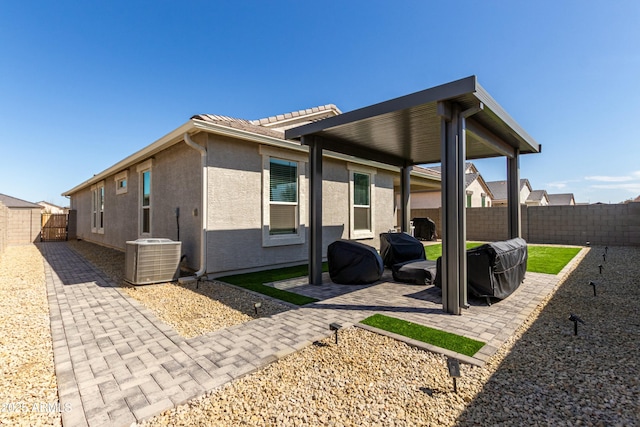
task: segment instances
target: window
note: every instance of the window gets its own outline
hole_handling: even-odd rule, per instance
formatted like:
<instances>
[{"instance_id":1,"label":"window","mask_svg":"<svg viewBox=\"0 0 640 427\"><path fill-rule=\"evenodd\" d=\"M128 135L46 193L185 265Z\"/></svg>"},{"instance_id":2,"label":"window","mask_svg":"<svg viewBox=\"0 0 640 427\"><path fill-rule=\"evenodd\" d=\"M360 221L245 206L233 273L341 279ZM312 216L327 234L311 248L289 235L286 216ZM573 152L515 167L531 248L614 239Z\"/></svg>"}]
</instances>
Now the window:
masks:
<instances>
[{"instance_id":1,"label":"window","mask_svg":"<svg viewBox=\"0 0 640 427\"><path fill-rule=\"evenodd\" d=\"M304 220L306 212L305 207L305 195L306 189L304 185L306 153L299 153L270 147L260 146L260 152L263 157L263 241L264 247L297 244L305 243L305 231Z\"/></svg>"},{"instance_id":2,"label":"window","mask_svg":"<svg viewBox=\"0 0 640 427\"><path fill-rule=\"evenodd\" d=\"M468 191L466 194L466 207L470 208L471 206L472 208L472 192Z\"/></svg>"},{"instance_id":3,"label":"window","mask_svg":"<svg viewBox=\"0 0 640 427\"><path fill-rule=\"evenodd\" d=\"M128 188L127 186L128 182L127 178L128 176L127 171L124 171L116 175L114 179L116 183L116 194L122 194L127 193Z\"/></svg>"},{"instance_id":4,"label":"window","mask_svg":"<svg viewBox=\"0 0 640 427\"><path fill-rule=\"evenodd\" d=\"M270 214L269 235L295 234L297 232L298 222L298 181L297 162L288 161L275 158L270 158Z\"/></svg>"},{"instance_id":5,"label":"window","mask_svg":"<svg viewBox=\"0 0 640 427\"><path fill-rule=\"evenodd\" d=\"M104 180L91 187L92 198L91 221L91 228L93 233L104 233L104 198L105 194L104 189Z\"/></svg>"},{"instance_id":6,"label":"window","mask_svg":"<svg viewBox=\"0 0 640 427\"><path fill-rule=\"evenodd\" d=\"M353 239L374 237L374 220L373 203L375 170L371 169L364 169L356 166L348 165L350 172L350 180L349 184L350 194L350 237Z\"/></svg>"},{"instance_id":7,"label":"window","mask_svg":"<svg viewBox=\"0 0 640 427\"><path fill-rule=\"evenodd\" d=\"M140 211L139 234L142 235L151 235L152 203L152 193L151 170L151 161L150 159L137 167L137 170L140 175L140 184L139 201Z\"/></svg>"},{"instance_id":8,"label":"window","mask_svg":"<svg viewBox=\"0 0 640 427\"><path fill-rule=\"evenodd\" d=\"M482 193L481 196L481 207L486 207L486 193Z\"/></svg>"}]
</instances>

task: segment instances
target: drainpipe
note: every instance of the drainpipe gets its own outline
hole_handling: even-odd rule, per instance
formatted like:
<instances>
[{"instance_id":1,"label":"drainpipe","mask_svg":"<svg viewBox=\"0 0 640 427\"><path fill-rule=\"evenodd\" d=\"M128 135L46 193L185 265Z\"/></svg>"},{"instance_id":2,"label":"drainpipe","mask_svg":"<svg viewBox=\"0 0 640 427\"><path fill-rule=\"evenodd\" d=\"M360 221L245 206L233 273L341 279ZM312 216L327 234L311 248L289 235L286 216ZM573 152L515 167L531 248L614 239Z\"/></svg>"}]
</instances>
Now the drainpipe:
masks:
<instances>
[{"instance_id":1,"label":"drainpipe","mask_svg":"<svg viewBox=\"0 0 640 427\"><path fill-rule=\"evenodd\" d=\"M201 157L202 179L201 210L201 218L202 230L200 254L200 269L195 274L194 278L198 281L206 274L206 254L207 244L206 244L208 195L207 176L207 152L206 148L194 142L190 137L188 133L184 133L184 139L185 143L192 148L200 152Z\"/></svg>"}]
</instances>

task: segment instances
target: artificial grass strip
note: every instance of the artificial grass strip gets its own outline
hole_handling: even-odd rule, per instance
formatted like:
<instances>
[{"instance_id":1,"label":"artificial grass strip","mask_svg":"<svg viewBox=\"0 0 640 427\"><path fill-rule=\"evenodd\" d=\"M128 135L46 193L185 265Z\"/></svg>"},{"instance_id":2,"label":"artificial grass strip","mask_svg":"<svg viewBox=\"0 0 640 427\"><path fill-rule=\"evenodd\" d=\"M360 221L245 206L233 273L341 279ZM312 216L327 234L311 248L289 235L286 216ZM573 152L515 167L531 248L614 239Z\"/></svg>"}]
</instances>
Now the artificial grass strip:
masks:
<instances>
[{"instance_id":1,"label":"artificial grass strip","mask_svg":"<svg viewBox=\"0 0 640 427\"><path fill-rule=\"evenodd\" d=\"M427 259L432 260L437 260L442 254L442 244L426 245L425 248L425 252ZM479 242L466 242L466 249L468 250L482 245L485 243Z\"/></svg>"},{"instance_id":2,"label":"artificial grass strip","mask_svg":"<svg viewBox=\"0 0 640 427\"><path fill-rule=\"evenodd\" d=\"M581 250L581 248L571 247L532 246L528 246L528 252L527 271L548 274L558 274Z\"/></svg>"},{"instance_id":3,"label":"artificial grass strip","mask_svg":"<svg viewBox=\"0 0 640 427\"><path fill-rule=\"evenodd\" d=\"M299 277L308 276L308 265L296 266L270 270L227 276L216 279L228 283L266 295L297 305L303 305L319 301L316 299L265 285L262 283L267 283ZM328 271L327 263L323 263L323 271Z\"/></svg>"},{"instance_id":4,"label":"artificial grass strip","mask_svg":"<svg viewBox=\"0 0 640 427\"><path fill-rule=\"evenodd\" d=\"M527 271L532 272L550 274L557 274L580 252L581 248L571 247L545 246L533 246L529 245L528 250ZM428 259L435 260L442 255L442 244L430 245L425 246L425 253ZM484 244L477 242L466 242L466 248L471 249Z\"/></svg>"},{"instance_id":5,"label":"artificial grass strip","mask_svg":"<svg viewBox=\"0 0 640 427\"><path fill-rule=\"evenodd\" d=\"M376 314L361 321L360 323L407 337L458 353L469 356L475 355L479 349L483 347L486 343L465 337L395 318L379 314Z\"/></svg>"}]
</instances>

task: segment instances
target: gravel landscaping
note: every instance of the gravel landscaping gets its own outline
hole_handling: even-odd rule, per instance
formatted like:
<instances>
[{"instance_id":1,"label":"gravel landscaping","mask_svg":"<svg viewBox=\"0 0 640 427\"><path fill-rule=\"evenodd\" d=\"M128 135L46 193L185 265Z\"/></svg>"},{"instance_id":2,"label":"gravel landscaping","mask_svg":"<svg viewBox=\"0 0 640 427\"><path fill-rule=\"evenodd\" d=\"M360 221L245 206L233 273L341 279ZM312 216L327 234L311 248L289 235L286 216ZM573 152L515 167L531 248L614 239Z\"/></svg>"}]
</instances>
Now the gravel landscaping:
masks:
<instances>
[{"instance_id":1,"label":"gravel landscaping","mask_svg":"<svg viewBox=\"0 0 640 427\"><path fill-rule=\"evenodd\" d=\"M0 425L47 425L60 426L61 422L54 365L48 303L45 282L43 259L36 246L32 245L8 247L0 258Z\"/></svg>"},{"instance_id":2,"label":"gravel landscaping","mask_svg":"<svg viewBox=\"0 0 640 427\"><path fill-rule=\"evenodd\" d=\"M462 365L457 394L453 392L444 356L418 350L388 338L355 328L341 331L339 347L327 339L277 362L262 370L146 421L140 425L298 426L309 425L364 426L368 425L403 426L565 425L618 426L638 425L640 421L640 394L638 358L640 339L640 312L636 307L640 294L640 248L610 248L601 277L598 268L604 248L593 249L544 307L540 306L528 320L482 368ZM579 315L585 322L575 337L570 312ZM589 281L600 283L598 296L594 297Z\"/></svg>"},{"instance_id":3,"label":"gravel landscaping","mask_svg":"<svg viewBox=\"0 0 640 427\"><path fill-rule=\"evenodd\" d=\"M604 247L594 247L546 303L540 306L483 368L461 364L461 377L457 380L458 393L454 393L444 356L412 348L406 344L354 327L341 330L338 346L331 337L281 359L267 367L139 424L143 426L169 425L236 426L379 426L583 425L592 426L640 425L640 375L638 351L640 344L640 247L611 247L603 261ZM3 385L0 389L0 403L29 398L29 402L57 402L42 264L42 259L35 246L10 247L0 260L1 328L0 353ZM122 288L177 328L192 321L207 311L213 317L225 317L228 309L251 315L256 295L218 283L206 284L220 286L220 297L236 290L239 294L220 305L228 308L194 308L191 320L185 320L188 305L198 306L199 297L214 300L193 289L173 284ZM124 261L115 259L119 253L82 242L72 242L74 248L120 283ZM32 425L61 424L57 413L0 413L0 423ZM186 335L213 328L215 322L179 333ZM584 320L575 336L571 312ZM160 315L161 307L172 303L181 310L170 308ZM596 282L597 297L588 282Z\"/></svg>"}]
</instances>

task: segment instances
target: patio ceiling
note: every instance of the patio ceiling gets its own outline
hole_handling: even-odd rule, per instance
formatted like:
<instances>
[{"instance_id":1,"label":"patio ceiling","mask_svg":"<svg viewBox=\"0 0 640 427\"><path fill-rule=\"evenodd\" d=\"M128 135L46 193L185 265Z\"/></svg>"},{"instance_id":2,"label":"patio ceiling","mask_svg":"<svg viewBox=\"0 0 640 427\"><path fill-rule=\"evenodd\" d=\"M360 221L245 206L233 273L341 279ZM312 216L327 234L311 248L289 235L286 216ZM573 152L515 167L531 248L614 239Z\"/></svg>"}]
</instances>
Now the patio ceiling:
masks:
<instances>
[{"instance_id":1,"label":"patio ceiling","mask_svg":"<svg viewBox=\"0 0 640 427\"><path fill-rule=\"evenodd\" d=\"M478 83L475 75L466 78L349 112L310 124L287 130L285 134L286 139L299 139L312 135L327 150L369 159L398 166L405 166L441 162L442 122L439 107L441 101L459 105L462 111L482 105L483 109L466 119L466 159L475 159L501 156L514 157L516 148L522 154L541 152L541 147L500 106Z\"/></svg>"}]
</instances>

